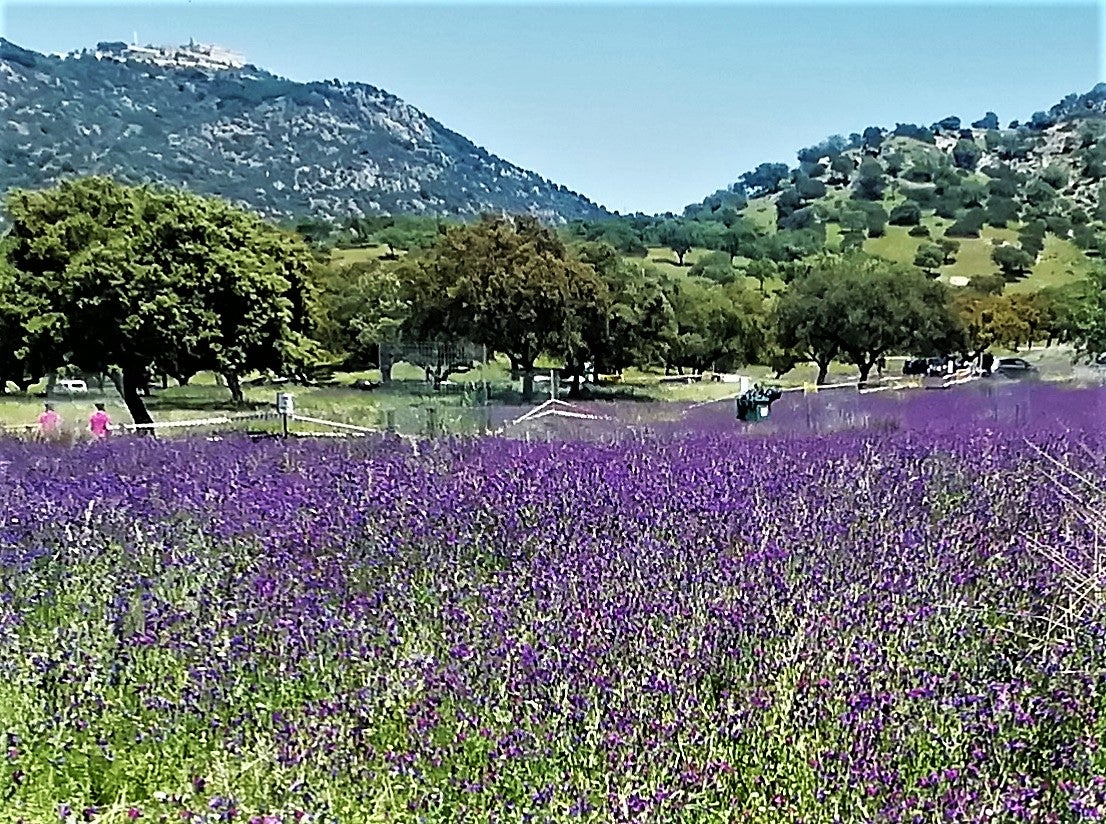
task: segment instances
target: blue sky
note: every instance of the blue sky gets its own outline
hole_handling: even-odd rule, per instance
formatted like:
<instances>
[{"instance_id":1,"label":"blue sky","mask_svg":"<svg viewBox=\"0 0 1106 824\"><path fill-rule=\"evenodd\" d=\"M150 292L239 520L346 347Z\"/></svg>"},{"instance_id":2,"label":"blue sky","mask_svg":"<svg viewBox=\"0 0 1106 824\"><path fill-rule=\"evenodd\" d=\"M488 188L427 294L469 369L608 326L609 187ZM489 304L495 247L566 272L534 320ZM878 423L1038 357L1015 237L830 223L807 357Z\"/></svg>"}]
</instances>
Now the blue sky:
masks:
<instances>
[{"instance_id":1,"label":"blue sky","mask_svg":"<svg viewBox=\"0 0 1106 824\"><path fill-rule=\"evenodd\" d=\"M370 83L396 94L496 154L621 211L676 211L726 185L760 161L795 162L795 151L830 135L899 122L931 123L951 113L972 121L991 108L1004 123L1047 108L1067 93L1086 91L1103 78L1101 6L1095 3L960 2L746 3L523 3L341 2L322 5L254 0L230 4L154 1L131 5L78 2L0 0L0 32L11 41L39 51L66 51L119 39L154 43L213 42L244 53L252 63L295 80L334 78Z\"/></svg>"}]
</instances>

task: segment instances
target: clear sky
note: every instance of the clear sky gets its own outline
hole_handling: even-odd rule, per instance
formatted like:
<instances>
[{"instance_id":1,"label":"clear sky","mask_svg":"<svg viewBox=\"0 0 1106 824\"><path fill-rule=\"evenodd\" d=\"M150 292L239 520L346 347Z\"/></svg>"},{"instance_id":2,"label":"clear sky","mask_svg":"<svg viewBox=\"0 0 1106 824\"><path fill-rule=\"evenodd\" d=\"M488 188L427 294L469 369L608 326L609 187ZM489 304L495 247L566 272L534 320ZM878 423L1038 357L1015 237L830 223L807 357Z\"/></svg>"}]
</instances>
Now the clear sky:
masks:
<instances>
[{"instance_id":1,"label":"clear sky","mask_svg":"<svg viewBox=\"0 0 1106 824\"><path fill-rule=\"evenodd\" d=\"M1101 6L1095 3L997 2L709 3L522 3L340 2L323 5L252 0L230 4L153 0L131 5L49 0L0 0L0 33L19 45L48 53L94 46L98 40L138 40L144 43L210 42L244 53L250 62L291 79L361 81L387 89L488 150L622 212L677 211L735 180L744 171L763 161L795 162L795 151L831 135L906 122L929 124L950 114L974 121L990 108L1005 123L1047 108L1069 92L1085 92L1103 78Z\"/></svg>"}]
</instances>

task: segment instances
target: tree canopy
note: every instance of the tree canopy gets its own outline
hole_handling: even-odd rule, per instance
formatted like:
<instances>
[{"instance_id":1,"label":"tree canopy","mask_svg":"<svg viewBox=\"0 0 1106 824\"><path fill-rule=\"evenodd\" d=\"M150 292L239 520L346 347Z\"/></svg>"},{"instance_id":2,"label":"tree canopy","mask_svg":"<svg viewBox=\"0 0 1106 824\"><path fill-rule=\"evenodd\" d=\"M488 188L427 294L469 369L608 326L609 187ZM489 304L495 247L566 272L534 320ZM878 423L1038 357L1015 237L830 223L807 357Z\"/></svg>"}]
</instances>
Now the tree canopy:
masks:
<instances>
[{"instance_id":1,"label":"tree canopy","mask_svg":"<svg viewBox=\"0 0 1106 824\"><path fill-rule=\"evenodd\" d=\"M10 191L5 208L11 223L6 256L15 275L8 277L22 315L24 355L48 370L70 364L89 372L116 374L121 394L137 424L151 421L138 391L155 371L185 378L204 368L225 374L237 401L242 399L238 376L249 370L287 371L304 364L315 349L310 338L314 295L309 284L313 258L304 242L221 200L178 191L126 186L106 178L85 178L42 191Z\"/></svg>"},{"instance_id":2,"label":"tree canopy","mask_svg":"<svg viewBox=\"0 0 1106 824\"><path fill-rule=\"evenodd\" d=\"M954 327L948 311L945 288L915 269L855 253L847 255L825 254L813 261L807 270L793 281L777 307L777 340L783 346L818 366L818 383L825 383L830 362L839 356L858 367L861 381L866 381L872 367L881 357L894 351L922 352L947 345L954 337Z\"/></svg>"},{"instance_id":3,"label":"tree canopy","mask_svg":"<svg viewBox=\"0 0 1106 824\"><path fill-rule=\"evenodd\" d=\"M534 362L542 353L555 352L570 358L585 347L587 330L604 318L609 299L608 290L593 268L573 256L556 234L531 217L520 216L513 219L486 217L474 224L449 227L425 257L414 264L410 273L412 314L409 323L416 334L446 333L508 355L513 368L522 372L524 400L532 398Z\"/></svg>"}]
</instances>

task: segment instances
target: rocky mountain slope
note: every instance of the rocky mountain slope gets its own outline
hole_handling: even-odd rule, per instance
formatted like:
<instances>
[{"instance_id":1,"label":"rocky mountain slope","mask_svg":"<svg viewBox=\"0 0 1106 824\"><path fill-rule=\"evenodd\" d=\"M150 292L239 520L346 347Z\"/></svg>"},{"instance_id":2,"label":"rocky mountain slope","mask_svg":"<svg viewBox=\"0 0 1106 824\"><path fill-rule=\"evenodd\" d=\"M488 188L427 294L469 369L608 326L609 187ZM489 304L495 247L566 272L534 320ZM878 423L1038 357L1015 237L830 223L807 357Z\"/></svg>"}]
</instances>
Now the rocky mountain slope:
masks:
<instances>
[{"instance_id":1,"label":"rocky mountain slope","mask_svg":"<svg viewBox=\"0 0 1106 824\"><path fill-rule=\"evenodd\" d=\"M343 217L376 214L437 214L464 218L485 211L527 212L553 221L601 217L606 211L581 195L500 159L391 94L370 85L329 81L297 84L209 48L137 49L122 43L100 43L97 48L61 57L33 53L0 38L0 189L47 186L68 175L107 174L127 182L155 181L222 196L271 216Z\"/></svg>"}]
</instances>

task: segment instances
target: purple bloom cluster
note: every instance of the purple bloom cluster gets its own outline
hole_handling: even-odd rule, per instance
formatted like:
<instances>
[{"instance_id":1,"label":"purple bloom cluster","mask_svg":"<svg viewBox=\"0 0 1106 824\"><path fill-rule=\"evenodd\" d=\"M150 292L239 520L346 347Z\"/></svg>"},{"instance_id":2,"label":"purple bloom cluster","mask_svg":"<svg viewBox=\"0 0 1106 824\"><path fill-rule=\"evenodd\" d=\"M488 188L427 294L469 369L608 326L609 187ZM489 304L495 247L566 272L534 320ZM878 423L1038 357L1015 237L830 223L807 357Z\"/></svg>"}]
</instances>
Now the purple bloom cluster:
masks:
<instances>
[{"instance_id":1,"label":"purple bloom cluster","mask_svg":"<svg viewBox=\"0 0 1106 824\"><path fill-rule=\"evenodd\" d=\"M495 438L410 445L385 438L341 443L119 440L75 449L17 443L0 444L0 489L6 504L0 530L0 732L6 733L0 792L10 820L243 822L426 821L1068 822L1106 817L1106 614L1098 582L1094 484L1106 487L1106 420L1086 414L1073 393L1070 420L1028 412L1016 421L900 409L899 424L817 435L760 436L716 414L668 437L532 442Z\"/></svg>"}]
</instances>

